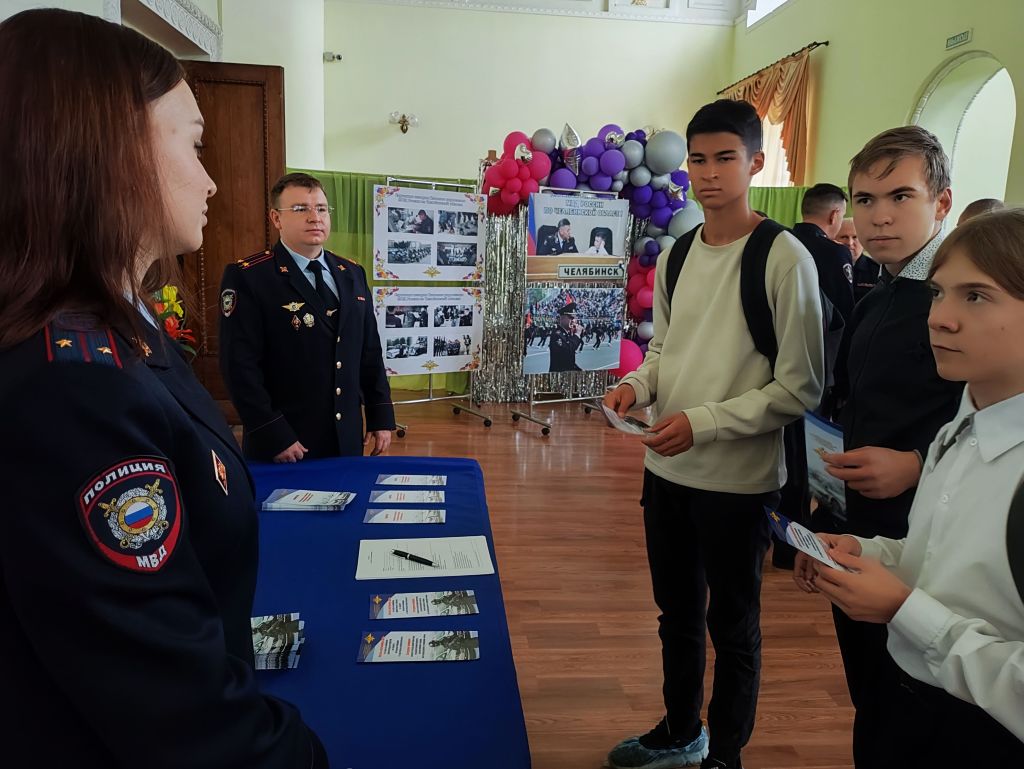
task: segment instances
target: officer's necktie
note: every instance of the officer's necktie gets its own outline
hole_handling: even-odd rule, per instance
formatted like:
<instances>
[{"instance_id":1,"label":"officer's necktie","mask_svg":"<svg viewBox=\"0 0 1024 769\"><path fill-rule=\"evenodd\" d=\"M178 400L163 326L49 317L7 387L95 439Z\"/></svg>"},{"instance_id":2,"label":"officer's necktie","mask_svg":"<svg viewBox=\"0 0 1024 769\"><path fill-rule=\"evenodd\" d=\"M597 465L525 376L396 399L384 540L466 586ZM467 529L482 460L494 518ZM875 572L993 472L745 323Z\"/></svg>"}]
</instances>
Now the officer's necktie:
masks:
<instances>
[{"instance_id":1,"label":"officer's necktie","mask_svg":"<svg viewBox=\"0 0 1024 769\"><path fill-rule=\"evenodd\" d=\"M333 310L338 309L339 305L338 299L326 284L323 274L324 266L318 258L317 260L311 260L307 268L308 271L313 274L315 290L328 310Z\"/></svg>"}]
</instances>

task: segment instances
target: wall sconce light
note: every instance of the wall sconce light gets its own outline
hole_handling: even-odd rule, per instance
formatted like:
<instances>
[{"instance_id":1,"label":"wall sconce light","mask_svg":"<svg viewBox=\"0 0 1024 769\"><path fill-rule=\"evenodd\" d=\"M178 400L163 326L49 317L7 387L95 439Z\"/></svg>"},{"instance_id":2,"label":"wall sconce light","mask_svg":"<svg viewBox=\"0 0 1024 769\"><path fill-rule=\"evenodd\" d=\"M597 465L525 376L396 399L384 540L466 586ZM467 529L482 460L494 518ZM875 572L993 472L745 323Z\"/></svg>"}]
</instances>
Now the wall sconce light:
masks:
<instances>
[{"instance_id":1,"label":"wall sconce light","mask_svg":"<svg viewBox=\"0 0 1024 769\"><path fill-rule=\"evenodd\" d=\"M410 127L417 127L419 124L419 119L413 114L406 115L397 111L392 111L389 116L389 123L399 126L402 133L407 133Z\"/></svg>"}]
</instances>

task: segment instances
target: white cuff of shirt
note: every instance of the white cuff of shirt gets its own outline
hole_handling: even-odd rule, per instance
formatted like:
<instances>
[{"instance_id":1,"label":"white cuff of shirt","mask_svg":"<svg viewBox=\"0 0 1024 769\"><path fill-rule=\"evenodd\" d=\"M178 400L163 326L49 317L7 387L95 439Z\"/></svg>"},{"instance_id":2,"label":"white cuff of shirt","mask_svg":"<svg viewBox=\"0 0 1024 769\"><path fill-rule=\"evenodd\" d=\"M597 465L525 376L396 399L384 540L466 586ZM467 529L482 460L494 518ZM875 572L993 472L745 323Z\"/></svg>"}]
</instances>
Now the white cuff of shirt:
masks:
<instances>
[{"instance_id":1,"label":"white cuff of shirt","mask_svg":"<svg viewBox=\"0 0 1024 769\"><path fill-rule=\"evenodd\" d=\"M871 538L865 538L853 535L852 536L860 543L862 550L860 558L870 558L881 561L883 553L882 548Z\"/></svg>"},{"instance_id":2,"label":"white cuff of shirt","mask_svg":"<svg viewBox=\"0 0 1024 769\"><path fill-rule=\"evenodd\" d=\"M944 605L921 590L915 588L893 617L889 624L890 631L894 631L902 636L911 644L925 653L933 651L939 638L944 634L955 619L955 614Z\"/></svg>"}]
</instances>

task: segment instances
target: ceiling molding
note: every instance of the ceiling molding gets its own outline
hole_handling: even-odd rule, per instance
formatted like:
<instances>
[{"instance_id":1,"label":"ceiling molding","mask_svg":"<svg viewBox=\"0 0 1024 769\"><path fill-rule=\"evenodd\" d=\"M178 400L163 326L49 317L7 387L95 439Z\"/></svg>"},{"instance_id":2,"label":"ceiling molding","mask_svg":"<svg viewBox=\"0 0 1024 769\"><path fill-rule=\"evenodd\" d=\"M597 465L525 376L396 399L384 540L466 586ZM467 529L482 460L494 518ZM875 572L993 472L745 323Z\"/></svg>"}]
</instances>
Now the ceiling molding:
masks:
<instances>
[{"instance_id":1,"label":"ceiling molding","mask_svg":"<svg viewBox=\"0 0 1024 769\"><path fill-rule=\"evenodd\" d=\"M211 61L220 61L222 57L223 33L218 23L205 14L201 8L189 0L104 0L103 13L104 18L117 23L123 23L126 12L130 15L140 6L149 10L171 28L209 56Z\"/></svg>"},{"instance_id":2,"label":"ceiling molding","mask_svg":"<svg viewBox=\"0 0 1024 769\"><path fill-rule=\"evenodd\" d=\"M448 10L477 11L616 20L724 26L732 26L749 0L637 0L525 0L506 0L502 3L483 0L326 0L335 5L383 5L434 8Z\"/></svg>"}]
</instances>

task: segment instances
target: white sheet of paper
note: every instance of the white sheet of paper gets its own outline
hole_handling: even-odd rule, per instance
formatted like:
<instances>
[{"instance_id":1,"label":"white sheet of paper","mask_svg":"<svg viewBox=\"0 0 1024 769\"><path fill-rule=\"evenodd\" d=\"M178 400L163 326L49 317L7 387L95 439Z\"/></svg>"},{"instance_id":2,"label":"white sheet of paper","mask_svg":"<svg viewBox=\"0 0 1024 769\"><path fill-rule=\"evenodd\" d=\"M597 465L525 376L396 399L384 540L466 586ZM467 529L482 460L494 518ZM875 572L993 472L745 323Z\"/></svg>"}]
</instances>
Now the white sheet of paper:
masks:
<instances>
[{"instance_id":1,"label":"white sheet of paper","mask_svg":"<svg viewBox=\"0 0 1024 769\"><path fill-rule=\"evenodd\" d=\"M633 418L628 417L624 418L620 417L614 410L610 409L602 403L601 408L606 418L612 427L626 433L641 435L646 435L645 429L634 421L629 421Z\"/></svg>"},{"instance_id":2,"label":"white sheet of paper","mask_svg":"<svg viewBox=\"0 0 1024 769\"><path fill-rule=\"evenodd\" d=\"M485 536L471 536L467 537L360 540L355 580L390 579L460 576L493 574L494 570ZM394 555L391 551L396 549L423 557L433 562L435 567L417 563Z\"/></svg>"},{"instance_id":3,"label":"white sheet of paper","mask_svg":"<svg viewBox=\"0 0 1024 769\"><path fill-rule=\"evenodd\" d=\"M850 571L845 567L841 566L830 557L824 545L818 537L807 528L796 522L790 522L786 529L787 539L792 546L819 561L835 569L842 571Z\"/></svg>"},{"instance_id":4,"label":"white sheet of paper","mask_svg":"<svg viewBox=\"0 0 1024 769\"><path fill-rule=\"evenodd\" d=\"M376 480L377 485L425 486L445 486L447 481L447 475L431 475L415 474L409 475L389 474L379 474Z\"/></svg>"},{"instance_id":5,"label":"white sheet of paper","mask_svg":"<svg viewBox=\"0 0 1024 769\"><path fill-rule=\"evenodd\" d=\"M399 503L445 503L445 492L432 490L376 490L371 492L370 503L392 504Z\"/></svg>"},{"instance_id":6,"label":"white sheet of paper","mask_svg":"<svg viewBox=\"0 0 1024 769\"><path fill-rule=\"evenodd\" d=\"M422 524L444 524L446 519L446 511L442 509L423 509L411 508L407 509L393 508L376 509L372 508L367 510L363 523Z\"/></svg>"}]
</instances>

